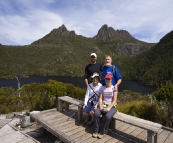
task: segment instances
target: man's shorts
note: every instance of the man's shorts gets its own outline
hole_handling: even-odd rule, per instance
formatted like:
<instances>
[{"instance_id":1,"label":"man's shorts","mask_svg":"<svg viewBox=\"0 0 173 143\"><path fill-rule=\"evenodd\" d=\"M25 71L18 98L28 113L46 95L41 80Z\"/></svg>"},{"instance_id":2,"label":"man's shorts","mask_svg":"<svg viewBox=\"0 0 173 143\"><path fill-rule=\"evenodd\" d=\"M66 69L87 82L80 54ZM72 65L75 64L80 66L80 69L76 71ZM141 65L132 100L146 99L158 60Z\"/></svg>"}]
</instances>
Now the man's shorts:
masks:
<instances>
[{"instance_id":1,"label":"man's shorts","mask_svg":"<svg viewBox=\"0 0 173 143\"><path fill-rule=\"evenodd\" d=\"M87 106L83 109L83 112L85 112L89 114L91 110L92 111L95 112L94 106L96 105L91 105L91 103L89 102L87 102Z\"/></svg>"}]
</instances>

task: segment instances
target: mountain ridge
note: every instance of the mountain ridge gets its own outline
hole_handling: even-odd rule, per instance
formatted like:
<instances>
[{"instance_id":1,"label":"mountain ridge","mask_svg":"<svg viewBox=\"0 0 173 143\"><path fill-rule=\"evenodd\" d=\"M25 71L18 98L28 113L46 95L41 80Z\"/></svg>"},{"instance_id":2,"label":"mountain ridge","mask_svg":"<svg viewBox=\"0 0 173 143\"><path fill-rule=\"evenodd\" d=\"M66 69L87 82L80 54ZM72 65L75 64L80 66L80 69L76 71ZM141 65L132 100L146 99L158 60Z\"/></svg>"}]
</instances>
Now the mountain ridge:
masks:
<instances>
[{"instance_id":1,"label":"mountain ridge","mask_svg":"<svg viewBox=\"0 0 173 143\"><path fill-rule=\"evenodd\" d=\"M101 41L105 42L106 41L110 42L115 41L125 41L129 42L129 40L132 40L134 42L142 42L146 43L148 42L141 41L133 37L128 31L124 30L118 30L120 29L114 30L114 28L106 26L108 25L106 24L104 24L98 31L98 32L95 36L91 37L92 39ZM64 24L58 28L54 28L50 33L45 35L43 38L48 37L50 36L51 37L55 37L53 36L60 37L70 37L81 36L87 38L89 38L82 35L77 35L74 30L69 31ZM37 43L38 40L37 40L32 43ZM42 38L40 39L39 40L43 39Z\"/></svg>"}]
</instances>

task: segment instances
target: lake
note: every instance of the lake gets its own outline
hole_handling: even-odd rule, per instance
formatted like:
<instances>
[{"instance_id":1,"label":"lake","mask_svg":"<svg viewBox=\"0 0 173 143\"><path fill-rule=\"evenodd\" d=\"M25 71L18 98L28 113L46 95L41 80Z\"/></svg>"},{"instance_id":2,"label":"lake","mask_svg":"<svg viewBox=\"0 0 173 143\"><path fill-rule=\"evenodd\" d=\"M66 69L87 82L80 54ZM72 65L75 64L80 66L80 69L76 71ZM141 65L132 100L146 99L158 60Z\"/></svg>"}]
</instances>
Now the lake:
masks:
<instances>
[{"instance_id":1,"label":"lake","mask_svg":"<svg viewBox=\"0 0 173 143\"><path fill-rule=\"evenodd\" d=\"M83 77L78 77L60 76L31 76L28 78L21 78L20 81L21 88L24 84L37 83L45 83L50 79L51 79L65 83L70 83L81 88L85 88L84 80ZM130 91L141 93L143 95L149 94L156 90L156 87L143 85L137 82L133 81L126 81L124 79L119 87L119 91L122 92L124 90L132 90ZM11 86L16 89L18 88L17 82L16 78L12 78L14 79L0 79L0 87L9 87Z\"/></svg>"}]
</instances>

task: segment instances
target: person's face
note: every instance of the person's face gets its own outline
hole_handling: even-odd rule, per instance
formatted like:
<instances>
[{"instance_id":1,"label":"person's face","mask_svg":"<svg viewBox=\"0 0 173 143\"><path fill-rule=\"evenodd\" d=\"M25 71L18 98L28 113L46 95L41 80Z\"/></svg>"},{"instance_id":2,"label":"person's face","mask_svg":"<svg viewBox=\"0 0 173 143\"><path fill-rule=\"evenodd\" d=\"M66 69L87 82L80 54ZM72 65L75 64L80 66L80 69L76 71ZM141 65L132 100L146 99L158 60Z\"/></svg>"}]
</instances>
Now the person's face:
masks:
<instances>
[{"instance_id":1,"label":"person's face","mask_svg":"<svg viewBox=\"0 0 173 143\"><path fill-rule=\"evenodd\" d=\"M95 56L91 56L91 63L95 63L97 59Z\"/></svg>"},{"instance_id":2,"label":"person's face","mask_svg":"<svg viewBox=\"0 0 173 143\"><path fill-rule=\"evenodd\" d=\"M107 56L109 57L105 57L105 64L106 66L110 66L112 61L111 58L112 57Z\"/></svg>"},{"instance_id":3,"label":"person's face","mask_svg":"<svg viewBox=\"0 0 173 143\"><path fill-rule=\"evenodd\" d=\"M96 85L97 85L99 81L99 77L94 77L93 80L93 84Z\"/></svg>"},{"instance_id":4,"label":"person's face","mask_svg":"<svg viewBox=\"0 0 173 143\"><path fill-rule=\"evenodd\" d=\"M110 84L111 83L111 79L109 78L105 78L105 81L106 85Z\"/></svg>"}]
</instances>

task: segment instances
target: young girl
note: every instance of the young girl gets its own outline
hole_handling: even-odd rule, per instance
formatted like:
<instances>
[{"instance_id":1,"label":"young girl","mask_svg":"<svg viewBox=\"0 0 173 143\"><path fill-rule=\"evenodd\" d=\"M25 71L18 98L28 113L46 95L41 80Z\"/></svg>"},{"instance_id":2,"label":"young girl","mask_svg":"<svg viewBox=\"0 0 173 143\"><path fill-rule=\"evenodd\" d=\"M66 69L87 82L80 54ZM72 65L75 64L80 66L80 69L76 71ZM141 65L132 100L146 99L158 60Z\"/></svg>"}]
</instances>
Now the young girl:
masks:
<instances>
[{"instance_id":1,"label":"young girl","mask_svg":"<svg viewBox=\"0 0 173 143\"><path fill-rule=\"evenodd\" d=\"M84 124L91 125L94 123L94 113L97 108L98 104L99 95L100 87L102 86L99 82L99 75L98 73L94 73L91 77L92 79L92 83L89 84L86 91L84 103L83 108L83 114L86 118L84 122ZM91 116L91 120L90 122L90 118Z\"/></svg>"},{"instance_id":2,"label":"young girl","mask_svg":"<svg viewBox=\"0 0 173 143\"><path fill-rule=\"evenodd\" d=\"M112 84L112 75L110 74L106 74L105 77L105 86L102 86L100 90L99 104L99 108L96 109L94 117L95 117L94 123L94 127L95 133L93 133L93 137L97 137L101 139L103 136L105 132L105 131L109 125L110 121L115 113L116 111L116 107L115 107L117 100L117 92L114 92L114 86ZM100 129L100 115L101 113L105 114L105 120L102 127Z\"/></svg>"}]
</instances>

